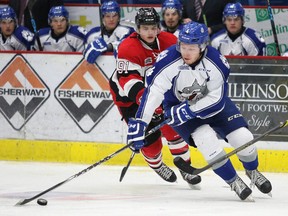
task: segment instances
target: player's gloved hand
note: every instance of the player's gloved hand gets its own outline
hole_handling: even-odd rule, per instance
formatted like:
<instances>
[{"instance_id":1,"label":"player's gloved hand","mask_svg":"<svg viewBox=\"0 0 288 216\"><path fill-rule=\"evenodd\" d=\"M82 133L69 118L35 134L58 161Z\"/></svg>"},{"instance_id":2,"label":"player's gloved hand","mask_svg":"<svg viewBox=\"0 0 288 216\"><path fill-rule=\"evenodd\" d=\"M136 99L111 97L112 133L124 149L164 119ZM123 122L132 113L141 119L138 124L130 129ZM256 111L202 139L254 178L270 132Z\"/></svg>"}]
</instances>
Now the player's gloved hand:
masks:
<instances>
[{"instance_id":1,"label":"player's gloved hand","mask_svg":"<svg viewBox=\"0 0 288 216\"><path fill-rule=\"evenodd\" d=\"M100 37L95 40L88 45L83 54L85 59L89 62L87 63L93 64L100 55L107 50L108 45L106 43L103 38Z\"/></svg>"},{"instance_id":2,"label":"player's gloved hand","mask_svg":"<svg viewBox=\"0 0 288 216\"><path fill-rule=\"evenodd\" d=\"M152 120L150 121L154 122L158 122L162 120L163 118L163 110L162 106L158 106L160 107L156 108L152 117Z\"/></svg>"},{"instance_id":3,"label":"player's gloved hand","mask_svg":"<svg viewBox=\"0 0 288 216\"><path fill-rule=\"evenodd\" d=\"M167 110L165 110L165 114L164 114L166 119L171 119L170 123L169 121L168 124L169 125L174 126L178 126L182 124L191 119L195 118L196 115L191 110L189 106L188 101L186 101L174 106Z\"/></svg>"},{"instance_id":4,"label":"player's gloved hand","mask_svg":"<svg viewBox=\"0 0 288 216\"><path fill-rule=\"evenodd\" d=\"M132 142L133 142L133 145L129 148L136 153L139 153L139 150L144 146L145 142L145 132L147 127L147 123L144 122L139 119L131 118L130 118L128 123L127 142L128 144Z\"/></svg>"}]
</instances>

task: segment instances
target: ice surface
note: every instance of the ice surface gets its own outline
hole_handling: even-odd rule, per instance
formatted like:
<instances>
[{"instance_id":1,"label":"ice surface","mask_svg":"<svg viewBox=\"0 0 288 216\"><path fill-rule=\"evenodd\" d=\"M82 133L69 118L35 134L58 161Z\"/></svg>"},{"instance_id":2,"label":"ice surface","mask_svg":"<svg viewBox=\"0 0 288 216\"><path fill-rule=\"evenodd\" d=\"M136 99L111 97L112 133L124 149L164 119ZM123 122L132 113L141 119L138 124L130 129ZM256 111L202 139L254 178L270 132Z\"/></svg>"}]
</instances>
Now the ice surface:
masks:
<instances>
[{"instance_id":1,"label":"ice surface","mask_svg":"<svg viewBox=\"0 0 288 216\"><path fill-rule=\"evenodd\" d=\"M288 174L274 173L264 173L273 184L272 198L259 192L256 188L252 191L255 202L245 202L240 200L232 190L217 176L210 170L201 174L202 178L201 190L191 190L175 168L174 169L178 177L177 183L168 183L164 181L148 167L130 167L121 183L119 181L120 174L123 167L117 166L108 166L100 165L44 195L41 197L48 200L48 206L39 206L35 200L23 206L14 206L19 200L29 198L69 178L90 165L47 163L12 162L0 161L1 176L0 181L0 216L7 216L105 216L131 215L140 216L179 216L186 215L195 216L199 215L204 216L248 216L252 215L271 216L278 216L287 215L288 209ZM237 172L248 185L250 180L242 172Z\"/></svg>"}]
</instances>

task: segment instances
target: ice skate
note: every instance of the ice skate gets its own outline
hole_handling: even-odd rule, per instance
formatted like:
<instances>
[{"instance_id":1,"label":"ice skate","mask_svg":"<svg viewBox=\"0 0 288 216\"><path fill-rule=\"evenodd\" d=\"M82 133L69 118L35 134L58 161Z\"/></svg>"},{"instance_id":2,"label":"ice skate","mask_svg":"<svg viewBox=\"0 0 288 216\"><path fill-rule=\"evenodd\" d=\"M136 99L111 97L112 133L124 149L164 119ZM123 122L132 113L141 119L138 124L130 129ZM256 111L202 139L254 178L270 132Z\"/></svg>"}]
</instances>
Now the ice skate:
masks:
<instances>
[{"instance_id":1,"label":"ice skate","mask_svg":"<svg viewBox=\"0 0 288 216\"><path fill-rule=\"evenodd\" d=\"M181 170L179 170L183 178L188 184L191 189L200 190L201 188L200 184L199 184L201 181L201 176L197 175L192 175L185 172Z\"/></svg>"},{"instance_id":2,"label":"ice skate","mask_svg":"<svg viewBox=\"0 0 288 216\"><path fill-rule=\"evenodd\" d=\"M267 194L272 197L271 190L272 190L272 186L270 181L262 174L256 169L254 170L246 170L246 174L250 179L251 180L250 187L253 188L256 184L256 186L262 193Z\"/></svg>"},{"instance_id":3,"label":"ice skate","mask_svg":"<svg viewBox=\"0 0 288 216\"><path fill-rule=\"evenodd\" d=\"M163 179L168 182L175 182L177 180L177 176L175 174L173 170L172 170L167 166L163 163L162 164L158 169L154 169L155 172Z\"/></svg>"},{"instance_id":4,"label":"ice skate","mask_svg":"<svg viewBox=\"0 0 288 216\"><path fill-rule=\"evenodd\" d=\"M253 197L249 195L251 195L252 191L238 175L237 175L236 179L231 183L229 184L231 188L231 190L235 191L237 195L238 195L241 200L254 201Z\"/></svg>"}]
</instances>

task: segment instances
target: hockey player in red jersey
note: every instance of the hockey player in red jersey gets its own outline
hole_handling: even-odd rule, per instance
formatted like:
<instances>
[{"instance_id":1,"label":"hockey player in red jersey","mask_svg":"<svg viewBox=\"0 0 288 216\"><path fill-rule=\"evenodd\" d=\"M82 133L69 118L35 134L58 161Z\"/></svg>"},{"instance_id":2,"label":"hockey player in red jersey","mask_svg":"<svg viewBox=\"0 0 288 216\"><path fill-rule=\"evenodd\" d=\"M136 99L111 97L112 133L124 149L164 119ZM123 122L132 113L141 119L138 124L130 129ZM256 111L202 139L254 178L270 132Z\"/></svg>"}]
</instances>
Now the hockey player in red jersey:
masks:
<instances>
[{"instance_id":1,"label":"hockey player in red jersey","mask_svg":"<svg viewBox=\"0 0 288 216\"><path fill-rule=\"evenodd\" d=\"M169 33L160 31L160 18L154 8L140 8L136 15L135 20L137 27L137 32L133 33L121 43L118 48L117 67L110 79L110 86L113 99L126 123L135 116L139 104L145 87L145 74L148 68L152 67L159 53L177 42L177 38L173 35ZM162 162L162 145L161 134L166 138L170 151L174 157L179 156L190 163L190 154L189 147L185 141L169 126L165 124L161 129L146 137L146 144L141 150L143 156L148 164L160 177L169 182L175 182L177 178L174 172L166 165ZM161 107L155 110L154 116L148 127L147 131L154 127L163 121L163 113ZM191 186L198 184L201 180L201 176L193 176L181 171L182 178Z\"/></svg>"}]
</instances>

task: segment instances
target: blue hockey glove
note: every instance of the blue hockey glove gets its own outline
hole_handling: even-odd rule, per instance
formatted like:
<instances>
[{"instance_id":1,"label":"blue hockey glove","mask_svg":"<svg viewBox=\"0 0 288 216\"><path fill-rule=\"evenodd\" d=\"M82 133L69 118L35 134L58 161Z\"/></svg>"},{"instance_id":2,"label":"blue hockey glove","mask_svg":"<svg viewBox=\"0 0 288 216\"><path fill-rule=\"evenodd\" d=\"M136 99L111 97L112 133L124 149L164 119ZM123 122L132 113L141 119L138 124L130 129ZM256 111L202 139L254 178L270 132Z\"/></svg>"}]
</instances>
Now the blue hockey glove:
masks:
<instances>
[{"instance_id":1,"label":"blue hockey glove","mask_svg":"<svg viewBox=\"0 0 288 216\"><path fill-rule=\"evenodd\" d=\"M168 124L169 125L173 126L172 127L181 125L182 124L191 119L195 118L195 113L193 113L189 107L188 101L186 101L174 106L167 110L165 110L165 118L167 119L171 119L170 123L169 121Z\"/></svg>"},{"instance_id":2,"label":"blue hockey glove","mask_svg":"<svg viewBox=\"0 0 288 216\"><path fill-rule=\"evenodd\" d=\"M84 54L84 58L89 62L87 63L93 64L96 60L102 53L106 51L108 46L107 45L103 38L99 37L101 38L98 38L94 41L89 44L85 50L83 56Z\"/></svg>"},{"instance_id":3,"label":"blue hockey glove","mask_svg":"<svg viewBox=\"0 0 288 216\"><path fill-rule=\"evenodd\" d=\"M145 142L145 132L148 124L138 119L130 118L128 123L127 142L128 143L134 142L133 143L133 145L129 148L136 153L139 153L139 150L144 146Z\"/></svg>"}]
</instances>

